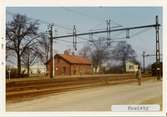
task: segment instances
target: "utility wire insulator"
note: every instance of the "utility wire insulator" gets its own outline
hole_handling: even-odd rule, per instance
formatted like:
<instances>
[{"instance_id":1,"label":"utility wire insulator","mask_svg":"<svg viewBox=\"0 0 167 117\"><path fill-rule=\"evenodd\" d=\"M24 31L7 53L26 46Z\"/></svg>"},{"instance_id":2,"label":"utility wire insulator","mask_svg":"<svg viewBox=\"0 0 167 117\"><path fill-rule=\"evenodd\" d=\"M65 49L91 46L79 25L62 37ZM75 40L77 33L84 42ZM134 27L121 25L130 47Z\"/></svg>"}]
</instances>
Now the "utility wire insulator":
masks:
<instances>
[{"instance_id":1,"label":"utility wire insulator","mask_svg":"<svg viewBox=\"0 0 167 117\"><path fill-rule=\"evenodd\" d=\"M77 48L77 39L76 30L76 26L74 24L73 31L73 47L75 50L76 52Z\"/></svg>"},{"instance_id":2,"label":"utility wire insulator","mask_svg":"<svg viewBox=\"0 0 167 117\"><path fill-rule=\"evenodd\" d=\"M126 39L129 39L130 37L130 30L128 30L130 29L126 30Z\"/></svg>"},{"instance_id":3,"label":"utility wire insulator","mask_svg":"<svg viewBox=\"0 0 167 117\"><path fill-rule=\"evenodd\" d=\"M90 42L93 41L93 33L90 33L89 36L89 40Z\"/></svg>"},{"instance_id":4,"label":"utility wire insulator","mask_svg":"<svg viewBox=\"0 0 167 117\"><path fill-rule=\"evenodd\" d=\"M107 46L111 45L110 44L110 32L111 28L110 23L111 25L111 20L109 19L110 20L106 20L107 28Z\"/></svg>"}]
</instances>

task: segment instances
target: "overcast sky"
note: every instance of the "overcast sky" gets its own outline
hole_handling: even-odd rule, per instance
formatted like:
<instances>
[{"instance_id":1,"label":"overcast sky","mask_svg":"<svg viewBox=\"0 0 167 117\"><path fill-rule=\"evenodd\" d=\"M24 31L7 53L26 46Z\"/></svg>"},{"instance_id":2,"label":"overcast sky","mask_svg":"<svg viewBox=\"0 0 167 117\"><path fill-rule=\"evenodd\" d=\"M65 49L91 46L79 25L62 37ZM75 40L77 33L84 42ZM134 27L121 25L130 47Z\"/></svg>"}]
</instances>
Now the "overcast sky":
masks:
<instances>
[{"instance_id":1,"label":"overcast sky","mask_svg":"<svg viewBox=\"0 0 167 117\"><path fill-rule=\"evenodd\" d=\"M87 32L91 30L105 30L106 28L106 19L111 19L111 27L117 26L128 27L138 26L145 25L154 24L155 22L155 16L158 15L160 24L162 24L162 8L160 7L7 7L7 21L11 20L12 15L10 14L15 14L17 13L24 14L29 17L33 19L38 19L40 22L40 32L46 31L49 23L55 23L55 28L56 32L57 33L53 34L58 36L61 35L72 34L72 31L73 25L76 25L77 33ZM141 56L143 51L146 51L147 54L155 54L155 30L154 28L151 28L147 29L143 29L132 31L130 33L130 39L121 39L127 41L127 43L131 44L133 49L136 51L137 55L137 59L142 63L142 56ZM72 38L62 38L64 39L55 40L54 47L54 49L60 53L61 53L66 49L72 48ZM77 47L78 51L84 44L87 44L87 39L89 39L89 36L84 36L80 38L78 38L79 43L78 43ZM125 31L123 32L111 33L111 38L115 39L126 36L126 32ZM155 57L150 57L146 59L146 64L149 64L155 61ZM160 35L161 53L162 51L162 31L160 28ZM103 36L106 37L107 34L100 34L93 37L96 39ZM113 46L115 45L114 43Z\"/></svg>"}]
</instances>

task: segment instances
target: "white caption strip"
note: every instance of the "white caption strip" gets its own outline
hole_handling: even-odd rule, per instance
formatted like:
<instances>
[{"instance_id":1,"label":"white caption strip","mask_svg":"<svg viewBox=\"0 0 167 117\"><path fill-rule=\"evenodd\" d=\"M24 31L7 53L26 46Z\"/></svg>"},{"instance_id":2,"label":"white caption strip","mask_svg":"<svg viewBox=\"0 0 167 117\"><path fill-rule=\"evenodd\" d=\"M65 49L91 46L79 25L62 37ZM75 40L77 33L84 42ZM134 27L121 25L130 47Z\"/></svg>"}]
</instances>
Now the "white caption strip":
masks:
<instances>
[{"instance_id":1,"label":"white caption strip","mask_svg":"<svg viewBox=\"0 0 167 117\"><path fill-rule=\"evenodd\" d=\"M112 105L111 110L115 112L149 112L160 111L160 105L156 104L152 105Z\"/></svg>"}]
</instances>

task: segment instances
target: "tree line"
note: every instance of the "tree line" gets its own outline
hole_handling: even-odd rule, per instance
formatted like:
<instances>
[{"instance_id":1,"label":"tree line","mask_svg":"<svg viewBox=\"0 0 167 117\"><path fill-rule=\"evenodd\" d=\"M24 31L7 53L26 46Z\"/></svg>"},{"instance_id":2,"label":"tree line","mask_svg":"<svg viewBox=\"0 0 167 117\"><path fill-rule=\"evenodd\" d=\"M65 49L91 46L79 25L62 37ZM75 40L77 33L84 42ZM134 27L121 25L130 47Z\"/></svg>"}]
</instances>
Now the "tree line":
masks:
<instances>
[{"instance_id":1,"label":"tree line","mask_svg":"<svg viewBox=\"0 0 167 117\"><path fill-rule=\"evenodd\" d=\"M84 57L90 59L92 62L93 67L95 72L106 72L106 68L107 68L109 73L114 72L114 73L119 72L126 72L126 62L129 60L135 63L140 64L137 60L137 55L135 51L130 44L129 44L125 41L118 41L116 45L112 48L110 48L114 45L110 44L109 45L106 43L107 39L103 37L101 37L93 41L91 41L91 45L93 46L89 46L89 44L87 44L80 50L79 54ZM113 63L118 63L115 65L113 65Z\"/></svg>"}]
</instances>

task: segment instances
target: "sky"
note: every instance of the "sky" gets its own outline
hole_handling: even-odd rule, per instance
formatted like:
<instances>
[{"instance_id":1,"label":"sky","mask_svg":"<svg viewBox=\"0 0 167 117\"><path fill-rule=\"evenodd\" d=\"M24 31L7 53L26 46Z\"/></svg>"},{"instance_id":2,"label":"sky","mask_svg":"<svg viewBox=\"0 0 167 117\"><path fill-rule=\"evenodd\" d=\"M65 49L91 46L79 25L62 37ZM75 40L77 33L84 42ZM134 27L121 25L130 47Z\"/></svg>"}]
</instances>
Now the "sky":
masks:
<instances>
[{"instance_id":1,"label":"sky","mask_svg":"<svg viewBox=\"0 0 167 117\"><path fill-rule=\"evenodd\" d=\"M6 20L9 21L12 19L13 15L17 13L24 14L32 20L39 20L40 26L39 32L44 32L48 30L48 24L54 23L54 36L59 36L68 34L72 34L73 30L73 25L77 26L76 27L77 33L81 33L88 32L91 30L106 30L106 20L111 18L111 27L122 26L118 28L138 26L146 25L155 24L155 16L158 15L160 24L162 24L162 7L6 7ZM146 29L141 29L130 31L130 39L124 38L118 41L126 41L129 45L130 43L132 47L136 52L138 61L142 63L142 52L144 51L148 54L155 54L155 28L150 28ZM68 38L58 39L54 40L54 50L59 53L63 53L65 49L73 49L72 41L72 37ZM86 40L89 40L89 34L88 36L84 36L77 38L78 41L76 54L84 45L88 44ZM126 36L126 31L111 33L111 38L115 40ZM146 60L146 65L150 64L155 62L155 57L147 57ZM160 47L162 53L162 26L160 29ZM93 36L93 39L97 39L99 37L106 37L107 34L99 34ZM114 43L111 46L115 47L116 43Z\"/></svg>"}]
</instances>

